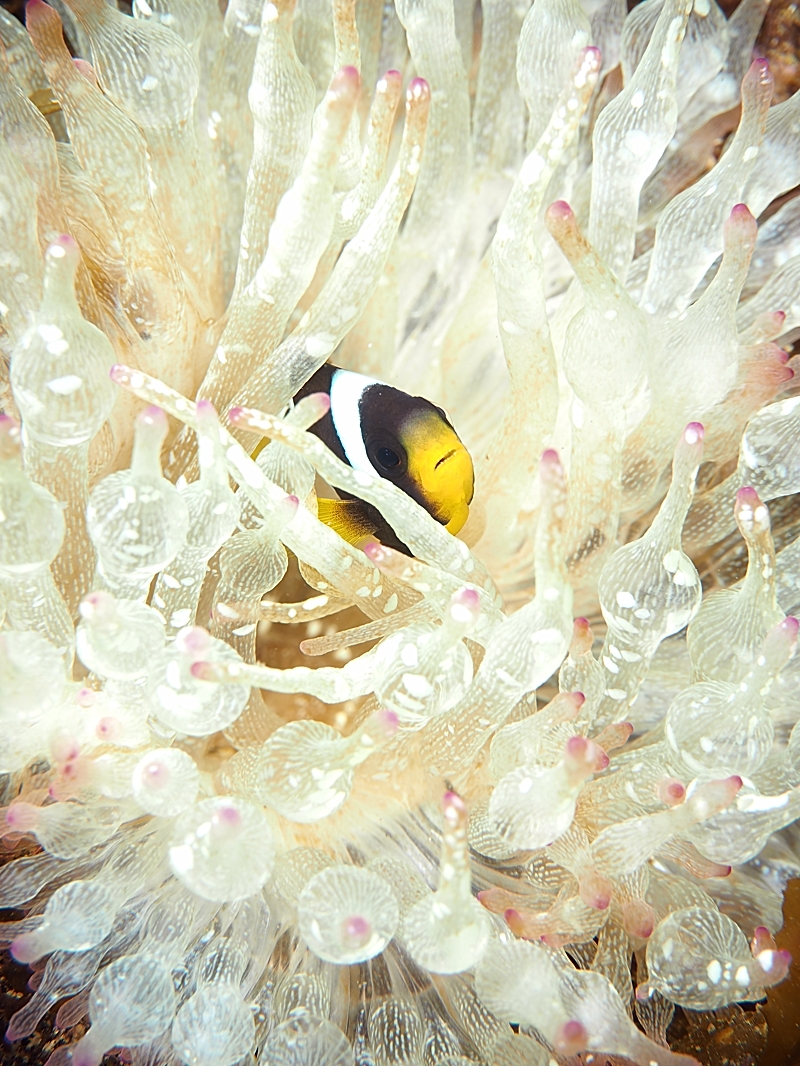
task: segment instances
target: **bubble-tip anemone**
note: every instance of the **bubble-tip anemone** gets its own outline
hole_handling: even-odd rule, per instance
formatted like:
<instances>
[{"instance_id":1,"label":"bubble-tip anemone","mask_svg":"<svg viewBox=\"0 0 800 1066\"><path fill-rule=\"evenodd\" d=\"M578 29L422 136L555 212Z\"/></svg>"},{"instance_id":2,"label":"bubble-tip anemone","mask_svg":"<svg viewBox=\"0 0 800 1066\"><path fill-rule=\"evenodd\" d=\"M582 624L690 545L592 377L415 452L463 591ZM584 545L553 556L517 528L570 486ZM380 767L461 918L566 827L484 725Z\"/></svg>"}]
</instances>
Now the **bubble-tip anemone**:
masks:
<instances>
[{"instance_id":1,"label":"bubble-tip anemone","mask_svg":"<svg viewBox=\"0 0 800 1066\"><path fill-rule=\"evenodd\" d=\"M298 1066L545 1063L584 1053L666 1065L690 1060L667 1047L674 1006L704 1011L759 998L788 973L789 956L777 946L784 886L800 869L791 823L800 815L797 644L800 560L795 498L800 489L800 408L787 351L800 321L798 225L800 95L778 100L768 63L753 51L765 5L744 0L727 19L714 0L647 0L629 13L619 0L482 0L297 0L135 0L132 17L102 0L28 0L25 26L0 11L0 611L0 764L8 861L0 871L0 906L22 909L1 933L18 961L41 963L32 997L10 1020L8 1039L29 1035L60 1000L53 1066L93 1064L118 1045L136 1066L262 1062ZM327 359L440 405L473 455L476 494L457 538L395 485L343 463L310 430L331 406L326 395L292 398ZM351 545L317 518L317 493L336 489L376 507L410 555L373 542ZM89 1012L90 1028L79 1040L69 1031Z\"/></svg>"}]
</instances>

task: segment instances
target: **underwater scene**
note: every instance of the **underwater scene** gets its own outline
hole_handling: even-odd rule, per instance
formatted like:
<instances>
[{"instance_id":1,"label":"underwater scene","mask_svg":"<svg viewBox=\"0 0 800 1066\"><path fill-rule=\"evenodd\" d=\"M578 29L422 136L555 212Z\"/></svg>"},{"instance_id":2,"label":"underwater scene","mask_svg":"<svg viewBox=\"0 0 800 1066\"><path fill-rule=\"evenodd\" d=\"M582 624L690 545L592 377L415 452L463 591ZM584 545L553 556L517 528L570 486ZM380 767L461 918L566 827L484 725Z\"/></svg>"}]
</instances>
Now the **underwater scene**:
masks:
<instances>
[{"instance_id":1,"label":"underwater scene","mask_svg":"<svg viewBox=\"0 0 800 1066\"><path fill-rule=\"evenodd\" d=\"M0 8L0 1016L3 1066L799 1066L800 1056L800 655L800 14L781 0L429 0L10 0Z\"/></svg>"}]
</instances>

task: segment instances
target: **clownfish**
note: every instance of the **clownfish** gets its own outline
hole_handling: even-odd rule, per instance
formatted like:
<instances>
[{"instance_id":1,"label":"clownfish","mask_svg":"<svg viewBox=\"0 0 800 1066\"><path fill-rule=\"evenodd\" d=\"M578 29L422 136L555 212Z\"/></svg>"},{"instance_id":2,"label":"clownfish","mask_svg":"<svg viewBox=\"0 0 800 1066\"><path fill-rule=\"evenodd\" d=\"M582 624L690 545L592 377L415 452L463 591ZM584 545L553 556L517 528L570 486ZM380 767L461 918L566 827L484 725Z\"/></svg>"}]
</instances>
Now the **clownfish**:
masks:
<instances>
[{"instance_id":1,"label":"clownfish","mask_svg":"<svg viewBox=\"0 0 800 1066\"><path fill-rule=\"evenodd\" d=\"M310 428L337 457L355 469L377 475L398 486L450 532L456 534L466 523L475 487L472 459L443 410L424 398L411 395L375 379L325 363L294 396L295 402L310 394L322 392L330 396L330 411ZM318 518L354 545L373 535L387 546L411 554L375 507L341 490L341 500L318 498Z\"/></svg>"}]
</instances>

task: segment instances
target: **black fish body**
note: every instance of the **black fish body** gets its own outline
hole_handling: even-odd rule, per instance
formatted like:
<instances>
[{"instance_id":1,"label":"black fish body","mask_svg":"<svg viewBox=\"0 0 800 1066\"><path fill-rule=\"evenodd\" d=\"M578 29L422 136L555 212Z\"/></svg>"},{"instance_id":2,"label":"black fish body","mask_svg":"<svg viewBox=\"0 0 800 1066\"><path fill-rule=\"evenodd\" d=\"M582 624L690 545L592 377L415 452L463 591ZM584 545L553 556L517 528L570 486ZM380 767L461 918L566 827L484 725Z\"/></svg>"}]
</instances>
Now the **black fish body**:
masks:
<instances>
[{"instance_id":1,"label":"black fish body","mask_svg":"<svg viewBox=\"0 0 800 1066\"><path fill-rule=\"evenodd\" d=\"M464 526L473 494L474 480L472 460L443 410L422 397L412 396L375 379L325 363L294 396L297 401L310 394L322 392L330 395L330 411L310 429L344 462L356 469L385 478L399 487L454 534ZM375 507L342 491L340 500L318 499L319 518L352 544L374 537L386 545L410 554Z\"/></svg>"}]
</instances>

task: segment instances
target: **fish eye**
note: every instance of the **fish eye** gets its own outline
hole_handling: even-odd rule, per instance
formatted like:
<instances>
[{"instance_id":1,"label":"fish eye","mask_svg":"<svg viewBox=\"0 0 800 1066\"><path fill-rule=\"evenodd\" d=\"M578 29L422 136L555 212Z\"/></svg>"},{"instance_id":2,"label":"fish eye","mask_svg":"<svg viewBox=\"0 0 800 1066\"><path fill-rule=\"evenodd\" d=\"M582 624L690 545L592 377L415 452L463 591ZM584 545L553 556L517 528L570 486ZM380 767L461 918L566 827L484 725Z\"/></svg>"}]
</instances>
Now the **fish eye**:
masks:
<instances>
[{"instance_id":1,"label":"fish eye","mask_svg":"<svg viewBox=\"0 0 800 1066\"><path fill-rule=\"evenodd\" d=\"M400 463L400 458L395 451L387 446L382 446L376 450L376 457L378 464L384 468L389 469L397 467Z\"/></svg>"},{"instance_id":2,"label":"fish eye","mask_svg":"<svg viewBox=\"0 0 800 1066\"><path fill-rule=\"evenodd\" d=\"M399 443L390 436L381 433L380 437L367 441L367 451L370 461L379 474L392 478L396 478L406 473L407 461L405 451Z\"/></svg>"}]
</instances>

